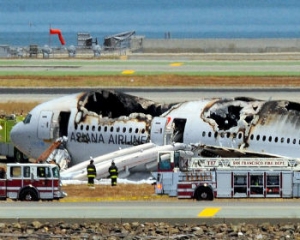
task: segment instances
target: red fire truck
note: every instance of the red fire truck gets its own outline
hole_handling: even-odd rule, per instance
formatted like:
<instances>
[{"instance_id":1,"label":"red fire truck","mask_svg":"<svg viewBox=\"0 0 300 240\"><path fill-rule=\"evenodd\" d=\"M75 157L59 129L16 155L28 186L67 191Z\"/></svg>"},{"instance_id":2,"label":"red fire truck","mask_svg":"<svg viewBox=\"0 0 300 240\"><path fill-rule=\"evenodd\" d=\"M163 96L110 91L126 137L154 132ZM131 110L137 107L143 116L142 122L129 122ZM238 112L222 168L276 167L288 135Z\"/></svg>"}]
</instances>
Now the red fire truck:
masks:
<instances>
[{"instance_id":1,"label":"red fire truck","mask_svg":"<svg viewBox=\"0 0 300 240\"><path fill-rule=\"evenodd\" d=\"M8 198L15 200L27 201L50 200L59 199L65 197L66 195L61 189L60 176L58 167L54 164L34 164L28 163L26 164L12 163L6 165L6 167L0 168L0 199L5 200Z\"/></svg>"},{"instance_id":2,"label":"red fire truck","mask_svg":"<svg viewBox=\"0 0 300 240\"><path fill-rule=\"evenodd\" d=\"M287 198L300 197L300 159L290 158L212 158L180 156L180 152L172 151L158 152L158 171L152 174L157 180L155 190L156 194L166 194L170 196L175 196L179 198L194 198L198 200L212 200L215 198Z\"/></svg>"}]
</instances>

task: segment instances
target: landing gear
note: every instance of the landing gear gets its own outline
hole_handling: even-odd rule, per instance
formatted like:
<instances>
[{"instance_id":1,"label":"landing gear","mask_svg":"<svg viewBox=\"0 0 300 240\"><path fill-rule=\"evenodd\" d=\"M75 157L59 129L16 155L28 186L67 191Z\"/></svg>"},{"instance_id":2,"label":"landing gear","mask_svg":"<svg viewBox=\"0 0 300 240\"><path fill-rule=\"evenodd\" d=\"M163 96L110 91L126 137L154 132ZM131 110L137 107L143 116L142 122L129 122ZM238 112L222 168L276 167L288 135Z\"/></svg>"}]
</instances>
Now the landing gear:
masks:
<instances>
[{"instance_id":1,"label":"landing gear","mask_svg":"<svg viewBox=\"0 0 300 240\"><path fill-rule=\"evenodd\" d=\"M28 158L20 151L16 148L14 148L14 150L15 162L22 163L28 162Z\"/></svg>"}]
</instances>

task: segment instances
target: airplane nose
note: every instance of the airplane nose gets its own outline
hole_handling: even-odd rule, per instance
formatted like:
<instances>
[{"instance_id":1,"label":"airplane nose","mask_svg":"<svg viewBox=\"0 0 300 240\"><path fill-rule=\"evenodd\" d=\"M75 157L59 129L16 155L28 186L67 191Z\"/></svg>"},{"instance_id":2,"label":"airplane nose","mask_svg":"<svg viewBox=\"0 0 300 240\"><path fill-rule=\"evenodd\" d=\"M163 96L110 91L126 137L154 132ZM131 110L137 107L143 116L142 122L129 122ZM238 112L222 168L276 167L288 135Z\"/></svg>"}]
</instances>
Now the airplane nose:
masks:
<instances>
[{"instance_id":1,"label":"airplane nose","mask_svg":"<svg viewBox=\"0 0 300 240\"><path fill-rule=\"evenodd\" d=\"M20 144L21 145L23 137L22 136L22 130L21 132L22 128L23 122L20 122L16 124L12 129L10 133L10 137L11 141L13 144L14 145L19 148Z\"/></svg>"}]
</instances>

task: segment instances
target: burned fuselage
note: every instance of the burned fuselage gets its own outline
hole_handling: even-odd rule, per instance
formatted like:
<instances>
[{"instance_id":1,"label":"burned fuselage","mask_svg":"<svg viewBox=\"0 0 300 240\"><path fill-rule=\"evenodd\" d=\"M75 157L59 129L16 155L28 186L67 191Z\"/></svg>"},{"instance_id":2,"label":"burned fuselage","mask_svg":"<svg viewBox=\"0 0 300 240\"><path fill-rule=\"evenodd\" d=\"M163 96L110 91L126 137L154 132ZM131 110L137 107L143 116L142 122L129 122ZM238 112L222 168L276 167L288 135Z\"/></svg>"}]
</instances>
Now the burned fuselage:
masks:
<instances>
[{"instance_id":1,"label":"burned fuselage","mask_svg":"<svg viewBox=\"0 0 300 240\"><path fill-rule=\"evenodd\" d=\"M248 98L216 99L205 99L167 105L160 104L134 96L107 90L101 90L70 95L56 99L39 105L28 114L27 120L16 125L11 133L12 139L16 147L30 157L38 158L57 137L68 136L66 147L71 154L73 165L89 158L89 156L99 156L107 153L111 153L119 149L141 144L151 141L156 144L169 144L173 142L181 142L187 144L198 143L213 146L236 149L243 149L263 154L299 157L300 137L300 104L287 101L265 101Z\"/></svg>"},{"instance_id":2,"label":"burned fuselage","mask_svg":"<svg viewBox=\"0 0 300 240\"><path fill-rule=\"evenodd\" d=\"M238 97L229 99L206 99L181 103L175 106L167 112L163 114L164 117L172 119L174 129L177 129L177 120L185 123L180 125L182 139L181 141L188 144L195 143L226 148L251 151L262 154L295 157L299 157L300 153L300 104L287 101L265 101L249 98Z\"/></svg>"},{"instance_id":3,"label":"burned fuselage","mask_svg":"<svg viewBox=\"0 0 300 240\"><path fill-rule=\"evenodd\" d=\"M264 103L263 101L241 98L237 98L232 100L228 99L220 100L220 99L213 101L209 104L206 105L201 114L203 121L209 124L214 132L214 136L216 136L215 133L225 135L232 138L235 138L237 133L242 132L245 138L247 137L252 127L256 125L259 119L259 114L262 107Z\"/></svg>"},{"instance_id":4,"label":"burned fuselage","mask_svg":"<svg viewBox=\"0 0 300 240\"><path fill-rule=\"evenodd\" d=\"M239 143L237 147L241 149L260 150L260 152L272 152L280 154L283 151L276 151L276 148L283 148L290 144L300 144L300 133L299 129L300 125L300 104L287 101L264 101L247 98L236 98L234 99L218 99L206 105L201 114L201 119L210 125L213 131L213 136L221 142L226 138L231 139L230 142L237 142Z\"/></svg>"},{"instance_id":5,"label":"burned fuselage","mask_svg":"<svg viewBox=\"0 0 300 240\"><path fill-rule=\"evenodd\" d=\"M71 133L70 141L76 142L95 143L101 143L110 145L114 144L122 146L123 145L139 145L150 141L150 130L151 122L153 117L161 115L165 110L169 109L171 105L167 105L159 104L149 100L117 92L106 90L83 93L79 98L77 106L77 112L74 121L74 127L75 131Z\"/></svg>"}]
</instances>

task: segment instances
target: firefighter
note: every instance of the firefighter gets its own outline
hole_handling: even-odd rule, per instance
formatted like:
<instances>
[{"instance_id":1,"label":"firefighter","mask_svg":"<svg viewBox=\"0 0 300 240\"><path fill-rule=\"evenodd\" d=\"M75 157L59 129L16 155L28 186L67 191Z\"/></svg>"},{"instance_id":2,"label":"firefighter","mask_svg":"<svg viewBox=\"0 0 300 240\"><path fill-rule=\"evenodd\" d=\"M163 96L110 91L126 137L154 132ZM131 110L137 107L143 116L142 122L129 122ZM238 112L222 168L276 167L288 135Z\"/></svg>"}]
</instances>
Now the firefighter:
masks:
<instances>
[{"instance_id":1,"label":"firefighter","mask_svg":"<svg viewBox=\"0 0 300 240\"><path fill-rule=\"evenodd\" d=\"M94 179L96 176L97 175L96 170L94 163L94 161L91 157L90 163L87 167L87 172L88 182L88 186L90 187L94 187Z\"/></svg>"},{"instance_id":2,"label":"firefighter","mask_svg":"<svg viewBox=\"0 0 300 240\"><path fill-rule=\"evenodd\" d=\"M108 171L109 171L110 176L111 180L111 186L115 186L117 185L118 169L115 164L114 161L112 161L111 166L110 166Z\"/></svg>"}]
</instances>

